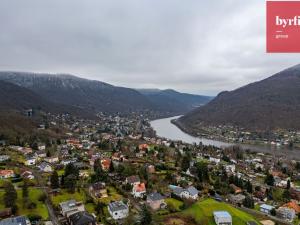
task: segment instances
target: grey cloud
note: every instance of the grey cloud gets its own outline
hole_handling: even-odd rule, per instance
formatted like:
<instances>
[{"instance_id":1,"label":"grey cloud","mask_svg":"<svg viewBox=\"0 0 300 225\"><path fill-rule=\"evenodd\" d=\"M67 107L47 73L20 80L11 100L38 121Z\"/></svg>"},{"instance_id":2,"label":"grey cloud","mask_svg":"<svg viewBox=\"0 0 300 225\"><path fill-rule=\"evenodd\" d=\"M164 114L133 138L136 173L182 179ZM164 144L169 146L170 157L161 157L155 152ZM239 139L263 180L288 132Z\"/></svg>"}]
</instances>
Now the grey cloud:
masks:
<instances>
[{"instance_id":1,"label":"grey cloud","mask_svg":"<svg viewBox=\"0 0 300 225\"><path fill-rule=\"evenodd\" d=\"M22 70L38 72L69 73L107 82L117 85L142 88L172 88L187 92L209 94L216 94L223 90L231 90L248 83L264 78L289 66L299 63L299 54L265 54L265 1L255 0L246 2L239 0L184 1L180 0L130 0L126 1L118 0L107 1L101 0L47 0L43 1L33 0L20 1L14 0L2 0L0 4L0 58L0 70Z\"/></svg>"}]
</instances>

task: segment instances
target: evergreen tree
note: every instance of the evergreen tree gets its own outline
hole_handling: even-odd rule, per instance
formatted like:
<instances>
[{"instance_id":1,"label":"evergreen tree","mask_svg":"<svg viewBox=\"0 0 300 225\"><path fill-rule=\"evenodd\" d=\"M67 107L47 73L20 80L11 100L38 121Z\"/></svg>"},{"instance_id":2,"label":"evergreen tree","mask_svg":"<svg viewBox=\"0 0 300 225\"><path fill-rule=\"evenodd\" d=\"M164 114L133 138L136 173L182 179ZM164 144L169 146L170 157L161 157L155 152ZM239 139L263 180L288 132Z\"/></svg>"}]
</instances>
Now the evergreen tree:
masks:
<instances>
[{"instance_id":1,"label":"evergreen tree","mask_svg":"<svg viewBox=\"0 0 300 225\"><path fill-rule=\"evenodd\" d=\"M4 192L5 190L4 196L3 198L5 207L9 208L11 207L15 207L17 198L17 193L12 183L11 182L7 182L6 184L5 182L4 188Z\"/></svg>"},{"instance_id":2,"label":"evergreen tree","mask_svg":"<svg viewBox=\"0 0 300 225\"><path fill-rule=\"evenodd\" d=\"M22 195L23 199L27 200L25 199L27 199L29 195L28 188L28 183L27 179L24 179L22 189Z\"/></svg>"},{"instance_id":3,"label":"evergreen tree","mask_svg":"<svg viewBox=\"0 0 300 225\"><path fill-rule=\"evenodd\" d=\"M185 154L182 159L181 167L182 171L185 171L183 172L187 171L187 170L190 166L190 158L189 154Z\"/></svg>"},{"instance_id":4,"label":"evergreen tree","mask_svg":"<svg viewBox=\"0 0 300 225\"><path fill-rule=\"evenodd\" d=\"M291 186L290 180L288 178L287 185L287 189L289 190Z\"/></svg>"},{"instance_id":5,"label":"evergreen tree","mask_svg":"<svg viewBox=\"0 0 300 225\"><path fill-rule=\"evenodd\" d=\"M144 205L143 208L141 215L141 224L143 225L147 225L151 224L152 220L152 215L148 208Z\"/></svg>"},{"instance_id":6,"label":"evergreen tree","mask_svg":"<svg viewBox=\"0 0 300 225\"><path fill-rule=\"evenodd\" d=\"M52 189L56 189L59 188L59 178L58 174L56 170L54 170L50 178L51 187Z\"/></svg>"},{"instance_id":7,"label":"evergreen tree","mask_svg":"<svg viewBox=\"0 0 300 225\"><path fill-rule=\"evenodd\" d=\"M273 175L269 173L268 172L265 179L265 183L269 185L270 186L274 186L274 182L275 182Z\"/></svg>"}]
</instances>

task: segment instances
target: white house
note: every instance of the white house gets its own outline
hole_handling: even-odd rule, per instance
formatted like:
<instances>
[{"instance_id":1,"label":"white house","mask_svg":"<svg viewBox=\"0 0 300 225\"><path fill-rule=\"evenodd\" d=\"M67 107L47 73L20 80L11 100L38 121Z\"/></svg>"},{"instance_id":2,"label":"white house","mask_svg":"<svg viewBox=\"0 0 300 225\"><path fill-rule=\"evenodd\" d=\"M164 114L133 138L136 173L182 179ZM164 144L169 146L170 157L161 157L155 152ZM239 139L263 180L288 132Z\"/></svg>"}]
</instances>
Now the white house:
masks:
<instances>
[{"instance_id":1,"label":"white house","mask_svg":"<svg viewBox=\"0 0 300 225\"><path fill-rule=\"evenodd\" d=\"M37 158L35 157L27 157L24 164L27 166L31 166L36 164Z\"/></svg>"},{"instance_id":2,"label":"white house","mask_svg":"<svg viewBox=\"0 0 300 225\"><path fill-rule=\"evenodd\" d=\"M43 162L38 166L41 171L46 172L52 172L53 170L50 164Z\"/></svg>"},{"instance_id":3,"label":"white house","mask_svg":"<svg viewBox=\"0 0 300 225\"><path fill-rule=\"evenodd\" d=\"M113 202L109 203L108 208L108 210L113 219L116 220L123 219L127 217L129 213L129 209L127 205L121 201L115 201L117 202Z\"/></svg>"},{"instance_id":4,"label":"white house","mask_svg":"<svg viewBox=\"0 0 300 225\"><path fill-rule=\"evenodd\" d=\"M214 219L216 224L219 225L232 225L232 218L230 214L226 211L216 211L214 212L213 213Z\"/></svg>"},{"instance_id":5,"label":"white house","mask_svg":"<svg viewBox=\"0 0 300 225\"><path fill-rule=\"evenodd\" d=\"M291 222L293 221L296 215L295 210L291 208L285 207L281 207L276 211L276 215L280 218L288 221Z\"/></svg>"},{"instance_id":6,"label":"white house","mask_svg":"<svg viewBox=\"0 0 300 225\"><path fill-rule=\"evenodd\" d=\"M198 194L199 192L195 187L191 186L187 188L184 189L184 188L178 186L170 185L169 188L173 191L173 195L174 194L181 198L191 199L195 200L198 199Z\"/></svg>"},{"instance_id":7,"label":"white house","mask_svg":"<svg viewBox=\"0 0 300 225\"><path fill-rule=\"evenodd\" d=\"M133 186L132 191L132 195L136 198L143 198L146 193L146 190L145 183L139 183L141 184L137 184Z\"/></svg>"},{"instance_id":8,"label":"white house","mask_svg":"<svg viewBox=\"0 0 300 225\"><path fill-rule=\"evenodd\" d=\"M272 209L274 209L274 207L270 205L265 204L261 204L263 205L260 205L260 211L267 214L270 214Z\"/></svg>"}]
</instances>

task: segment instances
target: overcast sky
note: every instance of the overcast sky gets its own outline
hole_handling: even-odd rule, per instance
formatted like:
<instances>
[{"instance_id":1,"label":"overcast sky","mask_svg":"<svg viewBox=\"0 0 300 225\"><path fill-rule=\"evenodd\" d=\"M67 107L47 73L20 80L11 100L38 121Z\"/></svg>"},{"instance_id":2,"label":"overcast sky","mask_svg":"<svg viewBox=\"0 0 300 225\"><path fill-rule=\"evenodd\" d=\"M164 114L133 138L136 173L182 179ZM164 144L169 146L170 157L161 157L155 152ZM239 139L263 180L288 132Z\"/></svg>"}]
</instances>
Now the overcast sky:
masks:
<instances>
[{"instance_id":1,"label":"overcast sky","mask_svg":"<svg viewBox=\"0 0 300 225\"><path fill-rule=\"evenodd\" d=\"M265 43L265 0L209 0L205 1L195 0L106 0L28 0L24 1L12 0L0 0L0 70L58 73L67 73L107 82L115 85L139 88L172 88L184 92L214 95L223 90L231 90L243 85L265 78L287 67L300 63L300 54L267 54Z\"/></svg>"}]
</instances>

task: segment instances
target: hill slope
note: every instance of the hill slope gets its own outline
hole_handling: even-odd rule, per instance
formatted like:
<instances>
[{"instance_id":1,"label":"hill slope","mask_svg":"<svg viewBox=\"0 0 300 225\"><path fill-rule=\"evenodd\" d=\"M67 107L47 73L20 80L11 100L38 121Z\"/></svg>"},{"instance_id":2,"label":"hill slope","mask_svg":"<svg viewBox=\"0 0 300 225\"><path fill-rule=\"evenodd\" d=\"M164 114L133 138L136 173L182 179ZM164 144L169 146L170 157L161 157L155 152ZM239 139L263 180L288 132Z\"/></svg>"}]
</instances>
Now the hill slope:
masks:
<instances>
[{"instance_id":1,"label":"hill slope","mask_svg":"<svg viewBox=\"0 0 300 225\"><path fill-rule=\"evenodd\" d=\"M293 129L300 130L300 65L297 65L276 74L264 80L247 85L233 91L222 92L214 99L206 105L198 108L182 117L177 122L185 129L191 131L197 131L201 126L212 125L232 125L249 129L267 131L265 130L286 129Z\"/></svg>"},{"instance_id":2,"label":"hill slope","mask_svg":"<svg viewBox=\"0 0 300 225\"><path fill-rule=\"evenodd\" d=\"M98 81L89 80L69 75L61 75L39 74L30 73L10 72L0 72L0 80L2 80L13 83L17 85L28 89L36 93L49 101L74 107L77 107L87 111L101 112L126 112L143 110L152 109L153 107L146 97L132 89L114 86Z\"/></svg>"},{"instance_id":3,"label":"hill slope","mask_svg":"<svg viewBox=\"0 0 300 225\"><path fill-rule=\"evenodd\" d=\"M186 112L190 111L195 108L208 102L212 99L212 97L206 96L181 93L171 89L164 90L154 89L139 89L138 91L147 97L159 110L172 112L176 114L186 113Z\"/></svg>"}]
</instances>

